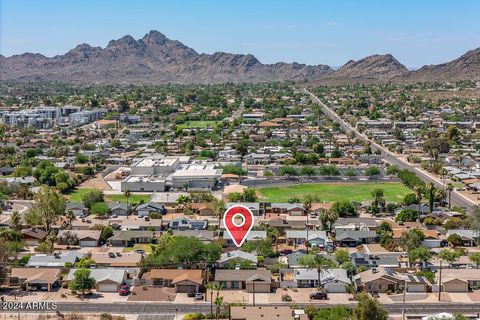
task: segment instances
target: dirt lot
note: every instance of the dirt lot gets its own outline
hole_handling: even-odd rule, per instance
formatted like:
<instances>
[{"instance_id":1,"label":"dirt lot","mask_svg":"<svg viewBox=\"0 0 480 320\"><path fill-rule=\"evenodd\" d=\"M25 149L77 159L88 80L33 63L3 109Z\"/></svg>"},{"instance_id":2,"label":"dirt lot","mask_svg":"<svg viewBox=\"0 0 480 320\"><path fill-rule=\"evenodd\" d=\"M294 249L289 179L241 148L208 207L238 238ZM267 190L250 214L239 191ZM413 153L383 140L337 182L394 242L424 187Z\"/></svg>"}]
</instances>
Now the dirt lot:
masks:
<instances>
[{"instance_id":1,"label":"dirt lot","mask_svg":"<svg viewBox=\"0 0 480 320\"><path fill-rule=\"evenodd\" d=\"M134 287L132 294L129 294L128 301L175 301L176 295L174 288L154 287L150 287Z\"/></svg>"},{"instance_id":2,"label":"dirt lot","mask_svg":"<svg viewBox=\"0 0 480 320\"><path fill-rule=\"evenodd\" d=\"M90 179L85 181L78 186L79 189L92 189L107 190L111 190L111 188L109 184L105 182L101 174L101 172L94 177Z\"/></svg>"}]
</instances>

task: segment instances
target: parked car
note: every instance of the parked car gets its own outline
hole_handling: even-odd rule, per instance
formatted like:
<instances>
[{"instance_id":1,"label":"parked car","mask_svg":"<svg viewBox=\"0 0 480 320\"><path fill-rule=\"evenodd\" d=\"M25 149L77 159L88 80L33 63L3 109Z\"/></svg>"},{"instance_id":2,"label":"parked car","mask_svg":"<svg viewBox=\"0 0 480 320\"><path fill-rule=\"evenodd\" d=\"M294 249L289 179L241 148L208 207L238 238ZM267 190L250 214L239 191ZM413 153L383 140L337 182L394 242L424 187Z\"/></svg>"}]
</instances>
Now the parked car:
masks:
<instances>
[{"instance_id":1,"label":"parked car","mask_svg":"<svg viewBox=\"0 0 480 320\"><path fill-rule=\"evenodd\" d=\"M311 293L309 297L313 300L327 300L328 298L328 296L326 292L313 292L315 293Z\"/></svg>"},{"instance_id":2,"label":"parked car","mask_svg":"<svg viewBox=\"0 0 480 320\"><path fill-rule=\"evenodd\" d=\"M193 291L188 291L187 296L190 297L195 297L196 293Z\"/></svg>"},{"instance_id":3,"label":"parked car","mask_svg":"<svg viewBox=\"0 0 480 320\"><path fill-rule=\"evenodd\" d=\"M144 255L142 254L145 254L145 250L141 249L135 249L134 252Z\"/></svg>"},{"instance_id":4,"label":"parked car","mask_svg":"<svg viewBox=\"0 0 480 320\"><path fill-rule=\"evenodd\" d=\"M127 285L122 285L122 286L119 291L119 295L124 296L128 295L130 292L130 287Z\"/></svg>"},{"instance_id":5,"label":"parked car","mask_svg":"<svg viewBox=\"0 0 480 320\"><path fill-rule=\"evenodd\" d=\"M204 300L204 296L203 293L196 293L195 296L195 300Z\"/></svg>"}]
</instances>

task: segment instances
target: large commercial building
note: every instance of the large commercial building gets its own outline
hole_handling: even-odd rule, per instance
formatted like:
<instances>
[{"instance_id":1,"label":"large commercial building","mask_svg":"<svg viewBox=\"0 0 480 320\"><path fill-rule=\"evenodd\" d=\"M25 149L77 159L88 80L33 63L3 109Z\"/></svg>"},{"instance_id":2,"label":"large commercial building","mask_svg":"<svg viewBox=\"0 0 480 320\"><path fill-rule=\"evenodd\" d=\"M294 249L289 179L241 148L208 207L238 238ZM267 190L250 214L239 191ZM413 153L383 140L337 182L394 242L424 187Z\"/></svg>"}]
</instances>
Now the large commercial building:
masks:
<instances>
[{"instance_id":1,"label":"large commercial building","mask_svg":"<svg viewBox=\"0 0 480 320\"><path fill-rule=\"evenodd\" d=\"M124 179L121 183L121 191L128 190L135 192L161 192L171 190L180 190L205 191L215 189L218 180L221 176L223 170L219 168L216 163L198 162L192 162L188 156L173 157L160 155L154 155L137 161L130 167L131 175Z\"/></svg>"}]
</instances>

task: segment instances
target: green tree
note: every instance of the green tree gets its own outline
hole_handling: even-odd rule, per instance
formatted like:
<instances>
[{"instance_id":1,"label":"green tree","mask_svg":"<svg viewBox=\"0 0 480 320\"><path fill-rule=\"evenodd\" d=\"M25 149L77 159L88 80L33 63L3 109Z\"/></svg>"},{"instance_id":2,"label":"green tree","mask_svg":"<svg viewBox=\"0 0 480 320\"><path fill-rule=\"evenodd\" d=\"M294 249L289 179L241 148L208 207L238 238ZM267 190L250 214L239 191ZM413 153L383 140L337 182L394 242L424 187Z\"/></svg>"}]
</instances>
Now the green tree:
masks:
<instances>
[{"instance_id":1,"label":"green tree","mask_svg":"<svg viewBox=\"0 0 480 320\"><path fill-rule=\"evenodd\" d=\"M350 257L348 251L343 249L339 249L335 251L335 257L338 262L340 265L348 261L350 261Z\"/></svg>"},{"instance_id":2,"label":"green tree","mask_svg":"<svg viewBox=\"0 0 480 320\"><path fill-rule=\"evenodd\" d=\"M475 252L477 253L473 253L469 255L469 260L474 263L475 263L477 270L480 264L480 252Z\"/></svg>"},{"instance_id":3,"label":"green tree","mask_svg":"<svg viewBox=\"0 0 480 320\"><path fill-rule=\"evenodd\" d=\"M335 267L335 262L328 258L322 255L312 254L308 254L310 255L305 255L300 257L299 260L300 265L301 265L308 268L317 270L318 280L317 278L318 283L318 287L321 288L322 286L321 279L321 275L324 269L325 270Z\"/></svg>"},{"instance_id":4,"label":"green tree","mask_svg":"<svg viewBox=\"0 0 480 320\"><path fill-rule=\"evenodd\" d=\"M419 262L422 264L422 268L425 267L426 263L432 258L433 254L433 252L429 249L425 247L421 246L411 250L408 252L409 262L412 263Z\"/></svg>"},{"instance_id":5,"label":"green tree","mask_svg":"<svg viewBox=\"0 0 480 320\"><path fill-rule=\"evenodd\" d=\"M420 247L425 237L424 236L423 232L417 229L413 229L406 232L401 236L399 240L399 244L403 249L405 251L409 252L414 249Z\"/></svg>"},{"instance_id":6,"label":"green tree","mask_svg":"<svg viewBox=\"0 0 480 320\"><path fill-rule=\"evenodd\" d=\"M95 190L90 190L85 193L82 197L82 201L86 207L90 209L93 204L96 203L100 202L104 202L104 196L103 191L94 189Z\"/></svg>"},{"instance_id":7,"label":"green tree","mask_svg":"<svg viewBox=\"0 0 480 320\"><path fill-rule=\"evenodd\" d=\"M92 204L90 209L90 213L99 216L104 216L108 211L108 205L104 202L97 202Z\"/></svg>"},{"instance_id":8,"label":"green tree","mask_svg":"<svg viewBox=\"0 0 480 320\"><path fill-rule=\"evenodd\" d=\"M80 291L84 296L85 292L85 291L89 291L94 288L96 283L94 278L90 277L91 271L87 269L79 269L74 272L73 277L69 284L69 289L73 291Z\"/></svg>"},{"instance_id":9,"label":"green tree","mask_svg":"<svg viewBox=\"0 0 480 320\"><path fill-rule=\"evenodd\" d=\"M452 234L447 237L447 241L453 246L455 247L457 246L461 246L463 243L461 236L458 236L460 235L453 233L455 234Z\"/></svg>"},{"instance_id":10,"label":"green tree","mask_svg":"<svg viewBox=\"0 0 480 320\"><path fill-rule=\"evenodd\" d=\"M376 166L369 166L365 171L365 175L371 177L375 176L380 174L381 172L380 168Z\"/></svg>"},{"instance_id":11,"label":"green tree","mask_svg":"<svg viewBox=\"0 0 480 320\"><path fill-rule=\"evenodd\" d=\"M114 233L112 227L108 226L106 226L102 228L100 239L102 242L106 242L107 240L108 239L113 236Z\"/></svg>"},{"instance_id":12,"label":"green tree","mask_svg":"<svg viewBox=\"0 0 480 320\"><path fill-rule=\"evenodd\" d=\"M51 225L57 221L59 217L65 213L66 206L65 199L62 195L58 193L55 189L47 186L42 186L39 190L35 195L32 210L38 213L47 232L49 232Z\"/></svg>"},{"instance_id":13,"label":"green tree","mask_svg":"<svg viewBox=\"0 0 480 320\"><path fill-rule=\"evenodd\" d=\"M349 217L356 216L357 214L356 210L352 203L350 201L346 200L341 200L343 201L337 201L332 204L331 211L338 215L338 217Z\"/></svg>"},{"instance_id":14,"label":"green tree","mask_svg":"<svg viewBox=\"0 0 480 320\"><path fill-rule=\"evenodd\" d=\"M365 291L357 295L357 303L353 310L354 320L388 320L388 314L387 312L376 299L370 297Z\"/></svg>"},{"instance_id":15,"label":"green tree","mask_svg":"<svg viewBox=\"0 0 480 320\"><path fill-rule=\"evenodd\" d=\"M438 254L438 258L440 259L449 262L449 268L451 264L459 259L461 255L461 253L460 251L447 249L442 249Z\"/></svg>"}]
</instances>

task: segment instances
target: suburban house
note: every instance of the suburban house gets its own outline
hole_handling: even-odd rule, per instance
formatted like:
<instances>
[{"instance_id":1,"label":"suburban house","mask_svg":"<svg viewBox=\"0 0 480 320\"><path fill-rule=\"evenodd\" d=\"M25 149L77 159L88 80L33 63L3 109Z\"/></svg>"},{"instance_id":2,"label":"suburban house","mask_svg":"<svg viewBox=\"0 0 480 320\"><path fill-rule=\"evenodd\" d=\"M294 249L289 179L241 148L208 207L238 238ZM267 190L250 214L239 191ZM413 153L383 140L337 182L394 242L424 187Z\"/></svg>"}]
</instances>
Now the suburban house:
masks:
<instances>
[{"instance_id":1,"label":"suburban house","mask_svg":"<svg viewBox=\"0 0 480 320\"><path fill-rule=\"evenodd\" d=\"M361 252L355 252L350 254L350 258L353 264L354 263L356 267L375 268L380 266L385 267L400 267L399 254L391 253L393 254L376 254Z\"/></svg>"},{"instance_id":2,"label":"suburban house","mask_svg":"<svg viewBox=\"0 0 480 320\"><path fill-rule=\"evenodd\" d=\"M128 279L127 275L127 271L125 269L115 268L101 268L99 269L90 269L90 277L96 280L96 292L118 292L122 284L126 284ZM64 280L70 281L74 279L74 273L79 269L71 269Z\"/></svg>"},{"instance_id":3,"label":"suburban house","mask_svg":"<svg viewBox=\"0 0 480 320\"><path fill-rule=\"evenodd\" d=\"M214 231L204 230L174 230L173 232L173 236L177 236L194 237L205 243L209 243L213 241L215 237L214 235Z\"/></svg>"},{"instance_id":4,"label":"suburban house","mask_svg":"<svg viewBox=\"0 0 480 320\"><path fill-rule=\"evenodd\" d=\"M444 292L469 292L474 288L478 288L480 285L480 269L442 269L442 288ZM437 275L437 283L438 281L439 273Z\"/></svg>"},{"instance_id":5,"label":"suburban house","mask_svg":"<svg viewBox=\"0 0 480 320\"><path fill-rule=\"evenodd\" d=\"M218 262L218 266L221 268L226 268L224 267L228 266L233 263L237 264L238 263L249 263L253 266L256 266L258 261L257 260L257 256L251 253L245 252L240 250L236 250L230 252L222 253Z\"/></svg>"},{"instance_id":6,"label":"suburban house","mask_svg":"<svg viewBox=\"0 0 480 320\"><path fill-rule=\"evenodd\" d=\"M154 236L154 232L150 231L134 230L115 230L113 236L108 239L108 243L112 246L121 247L121 246L125 247L129 247L138 244L150 243Z\"/></svg>"},{"instance_id":7,"label":"suburban house","mask_svg":"<svg viewBox=\"0 0 480 320\"><path fill-rule=\"evenodd\" d=\"M176 269L151 269L150 271L145 273L139 281L143 285L165 287L174 287L176 293L199 292L204 282L203 271L199 269L192 270Z\"/></svg>"},{"instance_id":8,"label":"suburban house","mask_svg":"<svg viewBox=\"0 0 480 320\"><path fill-rule=\"evenodd\" d=\"M30 229L25 229L21 230L22 238L25 243L29 246L35 246L44 241L47 236L47 232L41 229L35 228L28 228Z\"/></svg>"},{"instance_id":9,"label":"suburban house","mask_svg":"<svg viewBox=\"0 0 480 320\"><path fill-rule=\"evenodd\" d=\"M112 215L120 216L124 216L128 215L129 212L128 207L126 203L114 202L108 202L107 205L108 205L109 213Z\"/></svg>"},{"instance_id":10,"label":"suburban house","mask_svg":"<svg viewBox=\"0 0 480 320\"><path fill-rule=\"evenodd\" d=\"M363 244L372 243L376 242L377 238L377 233L374 231L350 230L340 231L336 234L336 239L339 246L354 247Z\"/></svg>"},{"instance_id":11,"label":"suburban house","mask_svg":"<svg viewBox=\"0 0 480 320\"><path fill-rule=\"evenodd\" d=\"M377 229L378 225L377 221L371 218L341 218L333 225L333 229L338 233L341 231L357 230L366 231L374 231Z\"/></svg>"},{"instance_id":12,"label":"suburban house","mask_svg":"<svg viewBox=\"0 0 480 320\"><path fill-rule=\"evenodd\" d=\"M322 286L327 292L336 293L346 293L347 289L351 282L346 272L346 270L342 269L329 269L327 270L322 270L320 276L320 281ZM294 280L297 284L298 287L318 287L318 273L317 269L298 268L294 270Z\"/></svg>"},{"instance_id":13,"label":"suburban house","mask_svg":"<svg viewBox=\"0 0 480 320\"><path fill-rule=\"evenodd\" d=\"M215 273L215 281L220 283L222 285L222 289L226 290L230 289L245 290L250 293L254 292L259 293L271 293L272 278L270 270L241 270L221 269L217 269Z\"/></svg>"},{"instance_id":14,"label":"suburban house","mask_svg":"<svg viewBox=\"0 0 480 320\"><path fill-rule=\"evenodd\" d=\"M92 252L91 257L95 262L97 267L114 267L131 268L138 267L139 263L143 260L143 255L139 253L133 251L131 252L115 252L117 253L109 252Z\"/></svg>"},{"instance_id":15,"label":"suburban house","mask_svg":"<svg viewBox=\"0 0 480 320\"><path fill-rule=\"evenodd\" d=\"M59 253L49 254L36 254L31 256L27 264L28 267L39 267L60 268L64 268L66 263L73 264L83 257L85 254L77 252L70 251L70 252Z\"/></svg>"},{"instance_id":16,"label":"suburban house","mask_svg":"<svg viewBox=\"0 0 480 320\"><path fill-rule=\"evenodd\" d=\"M454 231L453 229L448 231L446 235L447 237L453 234L456 234L460 236L462 240L463 244L463 246L475 246L478 240L479 236L476 232L477 231L471 230L455 229Z\"/></svg>"},{"instance_id":17,"label":"suburban house","mask_svg":"<svg viewBox=\"0 0 480 320\"><path fill-rule=\"evenodd\" d=\"M425 277L416 275L415 273L411 273L404 271L396 271L392 268L378 267L360 273L354 276L354 285L357 291L365 290L369 293L380 293L395 292L406 286L407 292L426 292L430 290L432 285Z\"/></svg>"},{"instance_id":18,"label":"suburban house","mask_svg":"<svg viewBox=\"0 0 480 320\"><path fill-rule=\"evenodd\" d=\"M230 320L257 320L260 318L264 320L308 320L308 316L304 313L300 314L295 314L296 310L292 310L289 306L230 306Z\"/></svg>"},{"instance_id":19,"label":"suburban house","mask_svg":"<svg viewBox=\"0 0 480 320\"><path fill-rule=\"evenodd\" d=\"M171 220L169 224L169 228L173 230L203 230L207 229L208 224L208 220L200 220L200 221L185 219L187 218L176 218L172 220Z\"/></svg>"},{"instance_id":20,"label":"suburban house","mask_svg":"<svg viewBox=\"0 0 480 320\"><path fill-rule=\"evenodd\" d=\"M267 238L267 235L266 231L260 230L253 230L249 232L245 240L245 242L251 241L255 241L262 240ZM234 244L233 240L228 232L224 232L223 237L226 242L227 240L227 244L230 245L234 245Z\"/></svg>"},{"instance_id":21,"label":"suburban house","mask_svg":"<svg viewBox=\"0 0 480 320\"><path fill-rule=\"evenodd\" d=\"M7 275L5 282L6 285L14 287L19 286L24 286L26 291L35 290L42 290L51 291L59 287L59 281L61 273L61 268L11 268L10 274Z\"/></svg>"},{"instance_id":22,"label":"suburban house","mask_svg":"<svg viewBox=\"0 0 480 320\"><path fill-rule=\"evenodd\" d=\"M136 212L138 217L140 218L148 216L153 213L164 215L168 212L167 211L164 205L160 203L152 202L142 204L138 205L135 209Z\"/></svg>"},{"instance_id":23,"label":"suburban house","mask_svg":"<svg viewBox=\"0 0 480 320\"><path fill-rule=\"evenodd\" d=\"M95 247L99 245L100 240L101 230L61 230L58 235L57 237L59 244L66 244L61 242L62 237L66 232L70 232L76 235L80 247Z\"/></svg>"},{"instance_id":24,"label":"suburban house","mask_svg":"<svg viewBox=\"0 0 480 320\"><path fill-rule=\"evenodd\" d=\"M237 203L233 203L229 202L231 203L226 203L226 208L228 209L233 206L237 205L241 205L247 207L252 213L255 216L263 215L263 210L260 210L260 203L256 202L250 203L243 203L241 202Z\"/></svg>"},{"instance_id":25,"label":"suburban house","mask_svg":"<svg viewBox=\"0 0 480 320\"><path fill-rule=\"evenodd\" d=\"M305 211L303 205L298 203L292 203L294 204L286 203L271 203L271 211L272 213L283 214L287 214L291 216L301 216L305 215Z\"/></svg>"},{"instance_id":26,"label":"suburban house","mask_svg":"<svg viewBox=\"0 0 480 320\"><path fill-rule=\"evenodd\" d=\"M295 246L305 244L307 236L307 230L286 230L286 234L285 236L288 243ZM308 230L308 241L310 246L321 247L325 247L328 239L327 235L325 231L314 231Z\"/></svg>"},{"instance_id":27,"label":"suburban house","mask_svg":"<svg viewBox=\"0 0 480 320\"><path fill-rule=\"evenodd\" d=\"M84 204L83 202L68 202L66 205L66 211L72 211L76 217L83 217L87 215L88 215L88 209Z\"/></svg>"}]
</instances>

